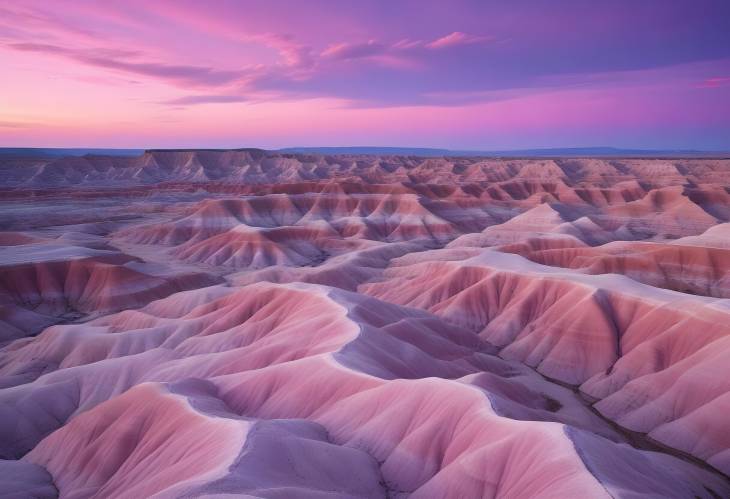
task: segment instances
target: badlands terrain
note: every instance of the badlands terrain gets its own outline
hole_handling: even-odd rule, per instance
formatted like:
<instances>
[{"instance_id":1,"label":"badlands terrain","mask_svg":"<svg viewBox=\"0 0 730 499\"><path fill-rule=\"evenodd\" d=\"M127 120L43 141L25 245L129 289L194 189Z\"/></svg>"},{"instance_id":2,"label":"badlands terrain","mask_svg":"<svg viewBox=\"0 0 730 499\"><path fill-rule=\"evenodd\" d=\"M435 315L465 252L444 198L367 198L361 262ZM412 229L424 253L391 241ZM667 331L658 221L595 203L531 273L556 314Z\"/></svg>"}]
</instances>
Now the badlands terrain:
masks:
<instances>
[{"instance_id":1,"label":"badlands terrain","mask_svg":"<svg viewBox=\"0 0 730 499\"><path fill-rule=\"evenodd\" d=\"M287 154L250 149L231 151L149 151L137 157L0 157L0 497L88 497L441 498L719 498L730 493L730 159L513 159Z\"/></svg>"}]
</instances>

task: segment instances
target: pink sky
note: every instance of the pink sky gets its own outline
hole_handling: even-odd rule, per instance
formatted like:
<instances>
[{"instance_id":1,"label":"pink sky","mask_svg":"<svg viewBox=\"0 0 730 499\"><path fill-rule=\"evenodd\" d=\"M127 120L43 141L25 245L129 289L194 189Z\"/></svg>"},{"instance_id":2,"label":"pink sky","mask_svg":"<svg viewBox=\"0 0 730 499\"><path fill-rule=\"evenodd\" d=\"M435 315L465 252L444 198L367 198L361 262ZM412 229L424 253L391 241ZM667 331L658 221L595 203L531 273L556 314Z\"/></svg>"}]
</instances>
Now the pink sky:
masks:
<instances>
[{"instance_id":1,"label":"pink sky","mask_svg":"<svg viewBox=\"0 0 730 499\"><path fill-rule=\"evenodd\" d=\"M264 147L362 145L446 147L457 149L493 149L611 145L624 147L730 149L730 36L722 20L730 16L730 2L716 1L640 2L617 1L588 7L584 1L519 0L514 2L282 2L65 2L0 2L0 146L77 147Z\"/></svg>"}]
</instances>

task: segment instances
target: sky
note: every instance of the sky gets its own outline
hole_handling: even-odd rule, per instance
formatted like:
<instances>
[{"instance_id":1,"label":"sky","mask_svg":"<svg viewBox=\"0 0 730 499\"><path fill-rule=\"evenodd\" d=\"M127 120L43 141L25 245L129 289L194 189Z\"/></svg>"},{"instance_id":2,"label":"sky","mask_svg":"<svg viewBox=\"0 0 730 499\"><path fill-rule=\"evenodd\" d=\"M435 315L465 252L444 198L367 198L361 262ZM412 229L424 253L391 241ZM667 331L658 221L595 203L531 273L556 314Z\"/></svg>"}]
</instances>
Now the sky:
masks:
<instances>
[{"instance_id":1,"label":"sky","mask_svg":"<svg viewBox=\"0 0 730 499\"><path fill-rule=\"evenodd\" d=\"M656 149L730 150L730 0L473 0L192 1L64 1L0 0L0 147L200 147L399 146L482 150L604 146Z\"/></svg>"}]
</instances>

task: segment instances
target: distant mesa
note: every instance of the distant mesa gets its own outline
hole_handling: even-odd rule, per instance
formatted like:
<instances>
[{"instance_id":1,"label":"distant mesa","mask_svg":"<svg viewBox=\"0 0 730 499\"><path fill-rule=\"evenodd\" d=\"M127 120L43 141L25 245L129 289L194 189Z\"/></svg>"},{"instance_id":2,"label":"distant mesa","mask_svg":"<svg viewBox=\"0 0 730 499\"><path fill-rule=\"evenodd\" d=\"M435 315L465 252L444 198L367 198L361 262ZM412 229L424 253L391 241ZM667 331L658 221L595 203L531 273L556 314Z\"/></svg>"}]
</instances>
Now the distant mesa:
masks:
<instances>
[{"instance_id":1,"label":"distant mesa","mask_svg":"<svg viewBox=\"0 0 730 499\"><path fill-rule=\"evenodd\" d=\"M54 157L77 156L93 155L110 156L137 156L143 153L145 149L124 149L102 148L0 148L0 156L37 157Z\"/></svg>"},{"instance_id":2,"label":"distant mesa","mask_svg":"<svg viewBox=\"0 0 730 499\"><path fill-rule=\"evenodd\" d=\"M295 147L279 149L278 152L313 154L342 155L398 155L432 157L466 157L475 156L498 157L702 157L706 156L713 157L719 156L726 157L730 153L719 151L679 150L649 149L634 149L607 147L546 148L507 150L460 150L425 148L387 147Z\"/></svg>"},{"instance_id":3,"label":"distant mesa","mask_svg":"<svg viewBox=\"0 0 730 499\"><path fill-rule=\"evenodd\" d=\"M458 150L435 148L366 146L345 146L341 147L291 147L273 150L267 150L259 148L159 148L137 149L102 148L0 148L0 156L54 157L96 155L111 156L138 156L146 152L173 151L177 152L202 151L254 151L299 154L342 155L360 155L436 157L472 157L476 156L491 157L730 157L730 152L681 149L641 149L606 147L544 148L506 150Z\"/></svg>"}]
</instances>

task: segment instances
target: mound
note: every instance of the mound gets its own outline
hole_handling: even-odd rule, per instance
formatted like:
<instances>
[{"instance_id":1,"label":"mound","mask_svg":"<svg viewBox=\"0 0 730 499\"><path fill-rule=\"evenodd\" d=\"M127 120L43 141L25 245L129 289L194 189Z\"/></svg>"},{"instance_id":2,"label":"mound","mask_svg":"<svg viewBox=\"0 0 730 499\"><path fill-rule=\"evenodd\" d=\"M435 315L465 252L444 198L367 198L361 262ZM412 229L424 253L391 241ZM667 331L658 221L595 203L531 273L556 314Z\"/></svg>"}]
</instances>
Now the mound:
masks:
<instances>
[{"instance_id":1,"label":"mound","mask_svg":"<svg viewBox=\"0 0 730 499\"><path fill-rule=\"evenodd\" d=\"M427 254L422 261L398 266L398 258L386 272L382 282L361 285L361 292L396 303L423 308L455 324L472 329L484 339L500 347L500 356L525 362L547 376L581 387L581 391L601 401L595 406L599 411L631 430L648 433L658 441L705 459L718 441L723 441L724 425L719 419L703 419L704 426L683 426L681 432L660 431L663 426L679 421L702 408L708 410L725 397L730 387L717 377L717 362L726 355L723 346L730 334L728 308L711 300L655 289L616 275L584 276L534 264L517 256L488 251L462 261L457 255L430 262ZM727 469L721 459L714 460L721 469ZM710 385L703 380L708 376L717 380Z\"/></svg>"},{"instance_id":2,"label":"mound","mask_svg":"<svg viewBox=\"0 0 730 499\"><path fill-rule=\"evenodd\" d=\"M35 244L22 244L0 248L0 313L7 326L0 329L0 342L37 332L57 320L72 319L89 314L101 314L126 308L134 308L181 290L212 284L217 279L202 273L180 272L168 267L141 262L127 254L106 250L95 250L84 247L39 243Z\"/></svg>"},{"instance_id":3,"label":"mound","mask_svg":"<svg viewBox=\"0 0 730 499\"><path fill-rule=\"evenodd\" d=\"M618 273L652 286L700 295L726 298L730 296L730 277L725 270L730 267L730 250L711 247L680 245L682 241L689 238L684 238L669 245L645 242L616 242L593 248L585 247L560 247L554 244L536 244L534 239L528 244L501 246L502 251L517 253L535 262L547 265L576 269L592 274Z\"/></svg>"}]
</instances>

